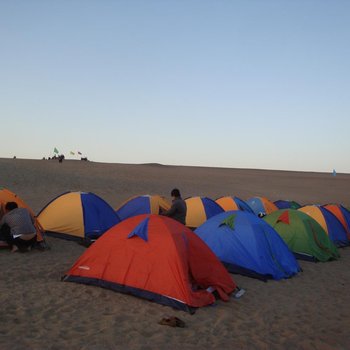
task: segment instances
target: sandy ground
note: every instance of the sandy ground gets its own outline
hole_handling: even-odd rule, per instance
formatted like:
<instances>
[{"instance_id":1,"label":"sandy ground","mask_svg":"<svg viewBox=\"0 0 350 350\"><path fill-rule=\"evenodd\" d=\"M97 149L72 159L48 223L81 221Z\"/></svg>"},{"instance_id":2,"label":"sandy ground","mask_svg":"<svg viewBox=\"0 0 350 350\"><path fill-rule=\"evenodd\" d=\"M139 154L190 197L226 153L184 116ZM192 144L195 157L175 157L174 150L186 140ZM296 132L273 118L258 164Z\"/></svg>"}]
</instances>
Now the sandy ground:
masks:
<instances>
[{"instance_id":1,"label":"sandy ground","mask_svg":"<svg viewBox=\"0 0 350 350\"><path fill-rule=\"evenodd\" d=\"M264 282L237 275L232 275L237 284L247 291L242 298L199 309L192 315L134 297L95 287L63 282L59 280L86 248L76 243L47 237L51 249L43 252L37 250L23 254L0 250L1 275L0 292L0 349L154 349L219 349L224 348L247 349L350 349L349 329L350 321L350 248L341 249L341 260L325 263L300 262L304 272L289 280ZM236 195L245 200L253 196L265 196L271 199L292 199L305 204L335 202L350 206L350 175L340 174L333 178L331 174L295 172L164 166L155 164L141 165L108 164L74 161L66 161L61 164L55 161L0 159L0 185L8 188L19 195L37 212L49 201L63 192L71 190L91 191L102 197L114 207L134 194L160 194L169 197L169 191L176 186L180 188L184 197L195 195L204 195L214 199L222 195ZM174 315L186 321L186 328L173 328L157 324L161 318Z\"/></svg>"}]
</instances>

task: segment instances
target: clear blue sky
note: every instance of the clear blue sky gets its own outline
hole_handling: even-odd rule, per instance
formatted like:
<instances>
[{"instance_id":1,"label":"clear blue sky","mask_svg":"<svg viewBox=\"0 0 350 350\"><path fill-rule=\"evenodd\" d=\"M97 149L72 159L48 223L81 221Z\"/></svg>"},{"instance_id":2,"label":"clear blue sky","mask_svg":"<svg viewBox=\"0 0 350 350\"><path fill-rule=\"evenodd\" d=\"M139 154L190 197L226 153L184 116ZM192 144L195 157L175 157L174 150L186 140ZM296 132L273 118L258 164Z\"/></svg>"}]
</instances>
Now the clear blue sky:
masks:
<instances>
[{"instance_id":1,"label":"clear blue sky","mask_svg":"<svg viewBox=\"0 0 350 350\"><path fill-rule=\"evenodd\" d=\"M166 164L318 171L350 172L350 1L346 0L172 0L124 0L67 1L1 0L0 5L0 108L1 124L0 157L39 158L51 155L55 146L65 154L79 150L91 160L105 162L140 163L154 162Z\"/></svg>"}]
</instances>

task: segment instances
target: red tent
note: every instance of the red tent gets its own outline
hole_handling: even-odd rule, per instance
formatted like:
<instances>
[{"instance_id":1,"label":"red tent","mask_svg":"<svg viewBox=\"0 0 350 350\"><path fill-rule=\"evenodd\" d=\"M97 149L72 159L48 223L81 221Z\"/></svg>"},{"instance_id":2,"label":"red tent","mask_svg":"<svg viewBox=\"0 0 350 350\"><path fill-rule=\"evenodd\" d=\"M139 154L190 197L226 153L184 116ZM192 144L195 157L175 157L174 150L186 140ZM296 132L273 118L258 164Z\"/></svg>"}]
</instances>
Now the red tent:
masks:
<instances>
[{"instance_id":1,"label":"red tent","mask_svg":"<svg viewBox=\"0 0 350 350\"><path fill-rule=\"evenodd\" d=\"M147 214L132 217L112 227L101 237L82 255L68 272L63 280L95 285L145 298L166 305L191 312L194 308L212 304L215 300L214 294L227 302L228 296L236 287L231 277L221 263L204 242L189 229L180 223L168 217Z\"/></svg>"}]
</instances>

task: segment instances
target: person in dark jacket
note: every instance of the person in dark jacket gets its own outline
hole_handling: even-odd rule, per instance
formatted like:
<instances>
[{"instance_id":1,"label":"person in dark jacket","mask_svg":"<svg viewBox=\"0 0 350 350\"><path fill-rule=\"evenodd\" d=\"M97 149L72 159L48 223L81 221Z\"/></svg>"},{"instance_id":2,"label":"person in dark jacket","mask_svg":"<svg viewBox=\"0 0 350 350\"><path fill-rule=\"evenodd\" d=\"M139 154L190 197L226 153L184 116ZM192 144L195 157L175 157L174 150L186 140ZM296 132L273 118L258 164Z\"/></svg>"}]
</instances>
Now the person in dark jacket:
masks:
<instances>
[{"instance_id":1,"label":"person in dark jacket","mask_svg":"<svg viewBox=\"0 0 350 350\"><path fill-rule=\"evenodd\" d=\"M181 197L180 191L176 188L171 191L171 195L173 199L172 201L172 205L170 209L161 213L161 215L167 216L172 218L176 220L185 225L185 224L187 209L186 203Z\"/></svg>"},{"instance_id":2,"label":"person in dark jacket","mask_svg":"<svg viewBox=\"0 0 350 350\"><path fill-rule=\"evenodd\" d=\"M2 218L0 222L0 240L6 241L8 245L12 248L12 253L18 250L23 251L27 251L36 241L36 229L34 225L34 220L27 208L18 208L17 202L8 202L5 207L6 212Z\"/></svg>"}]
</instances>

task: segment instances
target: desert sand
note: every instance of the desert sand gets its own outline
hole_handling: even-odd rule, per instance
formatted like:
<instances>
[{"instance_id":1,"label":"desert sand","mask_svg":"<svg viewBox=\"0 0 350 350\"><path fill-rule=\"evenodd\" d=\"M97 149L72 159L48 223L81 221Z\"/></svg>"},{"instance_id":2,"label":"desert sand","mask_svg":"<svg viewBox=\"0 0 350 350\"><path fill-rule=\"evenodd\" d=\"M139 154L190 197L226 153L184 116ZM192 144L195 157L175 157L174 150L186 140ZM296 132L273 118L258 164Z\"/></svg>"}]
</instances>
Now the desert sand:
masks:
<instances>
[{"instance_id":1,"label":"desert sand","mask_svg":"<svg viewBox=\"0 0 350 350\"><path fill-rule=\"evenodd\" d=\"M304 271L289 280L263 282L250 278L237 275L231 275L238 285L247 291L240 299L231 298L229 302L218 301L216 305L198 309L193 315L131 296L96 287L63 282L59 280L86 248L76 243L48 237L47 242L51 249L44 251L34 250L25 254L0 250L1 273L0 296L0 349L181 349L350 349L349 329L350 321L350 248L340 249L341 260L324 263L299 262ZM0 159L0 185L16 193L29 204L36 213L53 198L66 191L90 191L100 196L115 208L128 198L138 194L159 194L168 197L172 187L179 187L184 197L196 195L207 196L214 199L223 195L236 195L244 200L254 196L265 196L272 200L289 199L305 204L339 203L350 207L350 174L338 174L335 178L329 173L316 173L195 167L167 166L156 164L133 165L125 164L111 164L77 161L65 161L61 164L56 161L9 159ZM157 324L165 316L176 316L187 323L185 328L174 328Z\"/></svg>"}]
</instances>

